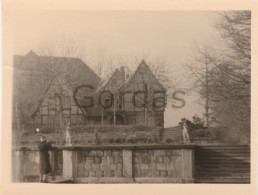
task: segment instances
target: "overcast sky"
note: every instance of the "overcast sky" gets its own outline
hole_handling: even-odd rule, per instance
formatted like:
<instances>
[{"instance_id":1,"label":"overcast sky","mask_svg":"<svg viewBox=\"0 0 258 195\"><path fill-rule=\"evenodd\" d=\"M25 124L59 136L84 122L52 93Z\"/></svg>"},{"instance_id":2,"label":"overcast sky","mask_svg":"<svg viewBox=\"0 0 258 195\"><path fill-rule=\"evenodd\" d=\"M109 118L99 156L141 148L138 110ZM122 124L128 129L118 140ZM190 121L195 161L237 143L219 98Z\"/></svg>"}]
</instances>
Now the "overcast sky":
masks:
<instances>
[{"instance_id":1,"label":"overcast sky","mask_svg":"<svg viewBox=\"0 0 258 195\"><path fill-rule=\"evenodd\" d=\"M173 72L176 88L188 88L193 81L181 74L185 71L182 65L193 59L195 55L195 46L205 44L214 46L218 44L219 40L218 32L214 27L215 12L201 11L33 11L26 11L26 13L17 13L14 26L15 54L25 55L31 50L37 51L40 44L47 40L52 40L56 37L64 36L72 39L79 43L83 54L83 59L92 67L90 56L93 50L96 50L96 45L101 45L107 50L108 54L117 57L127 59L136 56L147 56L152 59L158 58L165 59L168 71ZM184 98L186 102L185 108L179 109L172 109L170 106L165 113L165 127L176 126L182 117L191 118L195 114L202 116L204 108L198 105L196 96L187 94Z\"/></svg>"}]
</instances>

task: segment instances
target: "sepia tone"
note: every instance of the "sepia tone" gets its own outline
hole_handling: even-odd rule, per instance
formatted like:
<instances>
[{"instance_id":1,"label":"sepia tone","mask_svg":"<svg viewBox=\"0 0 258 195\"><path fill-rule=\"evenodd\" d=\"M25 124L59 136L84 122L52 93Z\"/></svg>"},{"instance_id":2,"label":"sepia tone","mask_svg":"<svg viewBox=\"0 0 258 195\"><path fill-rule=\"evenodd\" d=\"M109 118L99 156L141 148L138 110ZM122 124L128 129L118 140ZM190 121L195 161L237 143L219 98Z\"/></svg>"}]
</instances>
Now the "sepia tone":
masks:
<instances>
[{"instance_id":1,"label":"sepia tone","mask_svg":"<svg viewBox=\"0 0 258 195\"><path fill-rule=\"evenodd\" d=\"M165 60L154 60L146 54L133 56L133 61L127 60L128 56L123 56L125 60L118 58L109 58L102 48L97 48L97 55L88 58L77 52L76 44L64 38L58 45L53 39L54 47L30 48L26 53L14 55L14 70L12 132L12 164L13 182L76 183L250 183L250 137L251 35L251 11L228 11L226 12L212 12L220 19L216 26L222 38L222 46L203 44L195 49L195 58L190 62L186 60L183 65L173 69L170 63L166 64ZM46 174L40 172L43 151L50 158L51 172ZM37 146L42 142L50 143L52 147L44 151ZM189 104L193 106L198 105L199 110L189 110ZM197 98L197 101L187 102L192 98ZM177 115L181 108L185 111ZM151 12L149 17L156 17ZM192 11L191 15L200 14Z\"/></svg>"}]
</instances>

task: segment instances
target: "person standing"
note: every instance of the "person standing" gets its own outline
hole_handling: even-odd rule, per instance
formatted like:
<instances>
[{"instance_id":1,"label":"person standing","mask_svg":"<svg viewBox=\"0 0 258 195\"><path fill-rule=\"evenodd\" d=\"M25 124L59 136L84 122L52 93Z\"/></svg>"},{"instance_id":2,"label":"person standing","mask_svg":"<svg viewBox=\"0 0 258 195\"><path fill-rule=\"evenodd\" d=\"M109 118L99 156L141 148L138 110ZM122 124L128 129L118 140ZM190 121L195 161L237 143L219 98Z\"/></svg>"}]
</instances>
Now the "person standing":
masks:
<instances>
[{"instance_id":1,"label":"person standing","mask_svg":"<svg viewBox=\"0 0 258 195\"><path fill-rule=\"evenodd\" d=\"M47 176L50 172L51 174L51 168L50 164L49 151L52 150L52 145L48 142L46 140L45 136L41 136L39 145L38 146L40 157L40 182L47 183L49 182L47 180Z\"/></svg>"}]
</instances>

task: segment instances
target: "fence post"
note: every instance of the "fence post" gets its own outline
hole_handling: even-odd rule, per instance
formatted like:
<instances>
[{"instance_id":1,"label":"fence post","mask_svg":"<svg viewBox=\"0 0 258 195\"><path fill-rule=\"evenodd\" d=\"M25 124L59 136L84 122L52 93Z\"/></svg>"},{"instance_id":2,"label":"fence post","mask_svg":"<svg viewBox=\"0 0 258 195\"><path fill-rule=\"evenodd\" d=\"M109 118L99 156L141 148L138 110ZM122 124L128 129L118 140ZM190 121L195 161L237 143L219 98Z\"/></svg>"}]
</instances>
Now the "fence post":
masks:
<instances>
[{"instance_id":1,"label":"fence post","mask_svg":"<svg viewBox=\"0 0 258 195\"><path fill-rule=\"evenodd\" d=\"M16 149L18 150L14 150L13 163L13 168L14 166L13 173L13 181L16 182L23 182L24 180L24 173L23 164L24 162L23 157L23 153L24 153L22 149Z\"/></svg>"},{"instance_id":2,"label":"fence post","mask_svg":"<svg viewBox=\"0 0 258 195\"><path fill-rule=\"evenodd\" d=\"M76 181L77 177L77 151L72 149L63 149L63 177L66 179L73 179L73 181Z\"/></svg>"},{"instance_id":3,"label":"fence post","mask_svg":"<svg viewBox=\"0 0 258 195\"><path fill-rule=\"evenodd\" d=\"M123 150L123 177L131 179L133 179L133 167L132 154L132 150Z\"/></svg>"},{"instance_id":4,"label":"fence post","mask_svg":"<svg viewBox=\"0 0 258 195\"><path fill-rule=\"evenodd\" d=\"M193 174L194 170L194 149L183 149L182 152L182 162L183 178L183 182L187 183L191 183L194 182L194 178Z\"/></svg>"}]
</instances>

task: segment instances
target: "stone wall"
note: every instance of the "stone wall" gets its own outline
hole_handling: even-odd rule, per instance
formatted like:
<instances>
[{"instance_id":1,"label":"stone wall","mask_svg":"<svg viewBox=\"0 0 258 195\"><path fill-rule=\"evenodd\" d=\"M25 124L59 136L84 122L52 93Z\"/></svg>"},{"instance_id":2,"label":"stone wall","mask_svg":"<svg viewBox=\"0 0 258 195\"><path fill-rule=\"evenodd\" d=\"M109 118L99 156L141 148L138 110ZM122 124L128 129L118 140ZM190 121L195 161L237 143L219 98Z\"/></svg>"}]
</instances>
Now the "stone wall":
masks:
<instances>
[{"instance_id":1,"label":"stone wall","mask_svg":"<svg viewBox=\"0 0 258 195\"><path fill-rule=\"evenodd\" d=\"M160 146L155 145L151 146L110 146L72 147L67 147L57 148L53 151L51 156L52 168L54 171L54 176L60 176L61 174L63 180L72 180L76 183L158 183L174 183L193 182L193 146L180 145ZM22 150L19 152L21 161L17 160L13 162L20 162L20 167L16 165L16 175L21 175L19 181L38 181L35 177L39 174L38 167L39 160L38 155L38 151L34 150Z\"/></svg>"},{"instance_id":2,"label":"stone wall","mask_svg":"<svg viewBox=\"0 0 258 195\"><path fill-rule=\"evenodd\" d=\"M12 169L13 175L13 181L35 182L39 181L39 151L35 149L30 149L26 148L26 149L17 150L13 151L13 160L12 158L13 164L13 171ZM63 172L63 159L62 150L54 150L50 152L49 151L52 172L54 176L61 176Z\"/></svg>"},{"instance_id":3,"label":"stone wall","mask_svg":"<svg viewBox=\"0 0 258 195\"><path fill-rule=\"evenodd\" d=\"M53 174L53 175L57 176L61 176L63 173L63 155L62 150L54 150L52 153L52 158L53 156L52 163L52 170L54 171Z\"/></svg>"},{"instance_id":4,"label":"stone wall","mask_svg":"<svg viewBox=\"0 0 258 195\"><path fill-rule=\"evenodd\" d=\"M133 164L134 166L134 177L164 177L177 178L181 178L183 177L182 173L182 151L178 149L172 150L174 149L164 149L162 150L138 150L134 152Z\"/></svg>"},{"instance_id":5,"label":"stone wall","mask_svg":"<svg viewBox=\"0 0 258 195\"><path fill-rule=\"evenodd\" d=\"M77 163L77 176L80 177L122 177L123 175L123 157L122 150L78 150L77 153L78 162Z\"/></svg>"}]
</instances>

